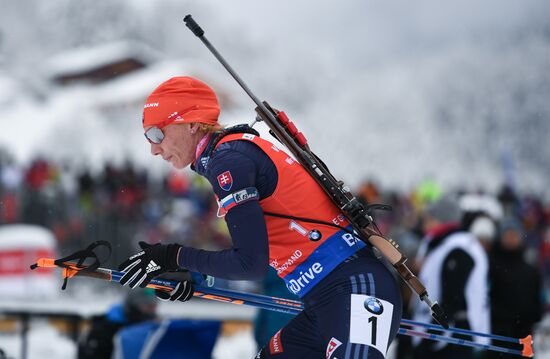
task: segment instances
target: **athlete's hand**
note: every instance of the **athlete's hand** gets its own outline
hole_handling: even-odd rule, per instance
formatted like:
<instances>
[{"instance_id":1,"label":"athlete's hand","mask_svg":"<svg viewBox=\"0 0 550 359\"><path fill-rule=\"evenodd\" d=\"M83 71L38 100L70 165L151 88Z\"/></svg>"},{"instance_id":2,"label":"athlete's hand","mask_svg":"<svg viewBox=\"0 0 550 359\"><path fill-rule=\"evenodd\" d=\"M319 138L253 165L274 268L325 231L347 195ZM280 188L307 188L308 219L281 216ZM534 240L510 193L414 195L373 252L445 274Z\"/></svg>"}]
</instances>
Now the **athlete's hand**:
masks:
<instances>
[{"instance_id":1,"label":"athlete's hand","mask_svg":"<svg viewBox=\"0 0 550 359\"><path fill-rule=\"evenodd\" d=\"M146 287L149 282L155 277L163 273L179 269L177 261L178 253L181 246L177 244L162 245L160 244L150 245L144 242L139 242L142 251L130 257L120 265L118 269L126 273L120 278L120 284L124 285L128 284L130 288L134 288L139 285L142 288Z\"/></svg>"},{"instance_id":2,"label":"athlete's hand","mask_svg":"<svg viewBox=\"0 0 550 359\"><path fill-rule=\"evenodd\" d=\"M179 270L181 271L169 272L165 273L158 277L160 279L165 279L179 282L177 285L171 292L168 292L156 289L155 294L160 300L167 301L174 301L178 300L184 302L192 298L194 293L194 288L191 273L186 270Z\"/></svg>"}]
</instances>

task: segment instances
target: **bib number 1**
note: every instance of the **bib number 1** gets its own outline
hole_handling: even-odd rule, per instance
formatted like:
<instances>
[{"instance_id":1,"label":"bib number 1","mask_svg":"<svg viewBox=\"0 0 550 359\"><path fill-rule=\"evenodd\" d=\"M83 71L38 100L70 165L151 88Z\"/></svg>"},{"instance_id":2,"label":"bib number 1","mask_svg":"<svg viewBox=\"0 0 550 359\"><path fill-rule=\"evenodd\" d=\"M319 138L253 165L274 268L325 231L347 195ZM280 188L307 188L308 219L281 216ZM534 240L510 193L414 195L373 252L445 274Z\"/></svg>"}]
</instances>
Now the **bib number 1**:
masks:
<instances>
[{"instance_id":1,"label":"bib number 1","mask_svg":"<svg viewBox=\"0 0 550 359\"><path fill-rule=\"evenodd\" d=\"M289 228L291 231L295 231L299 233L300 235L305 236L307 235L308 231L302 226L296 222L292 220L291 222L290 220Z\"/></svg>"},{"instance_id":2,"label":"bib number 1","mask_svg":"<svg viewBox=\"0 0 550 359\"><path fill-rule=\"evenodd\" d=\"M350 327L350 343L367 345L373 347L379 351L385 356L387 351L393 314L393 304L387 301L371 296L365 295L351 294Z\"/></svg>"}]
</instances>

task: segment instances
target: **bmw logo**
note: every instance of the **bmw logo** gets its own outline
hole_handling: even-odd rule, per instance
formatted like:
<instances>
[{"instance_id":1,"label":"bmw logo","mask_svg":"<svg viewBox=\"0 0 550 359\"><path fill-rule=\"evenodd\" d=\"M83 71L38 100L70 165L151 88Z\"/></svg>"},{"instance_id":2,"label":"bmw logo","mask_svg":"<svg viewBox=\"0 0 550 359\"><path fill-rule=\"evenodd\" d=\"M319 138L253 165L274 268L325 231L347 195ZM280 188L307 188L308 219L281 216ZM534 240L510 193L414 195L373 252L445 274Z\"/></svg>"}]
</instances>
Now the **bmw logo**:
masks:
<instances>
[{"instance_id":1,"label":"bmw logo","mask_svg":"<svg viewBox=\"0 0 550 359\"><path fill-rule=\"evenodd\" d=\"M372 298L367 298L364 302L364 306L366 310L373 314L378 315L382 314L384 309L382 303L376 298L370 297Z\"/></svg>"},{"instance_id":2,"label":"bmw logo","mask_svg":"<svg viewBox=\"0 0 550 359\"><path fill-rule=\"evenodd\" d=\"M308 236L309 240L314 241L319 241L322 237L322 235L320 231L315 229L310 231L309 230Z\"/></svg>"}]
</instances>

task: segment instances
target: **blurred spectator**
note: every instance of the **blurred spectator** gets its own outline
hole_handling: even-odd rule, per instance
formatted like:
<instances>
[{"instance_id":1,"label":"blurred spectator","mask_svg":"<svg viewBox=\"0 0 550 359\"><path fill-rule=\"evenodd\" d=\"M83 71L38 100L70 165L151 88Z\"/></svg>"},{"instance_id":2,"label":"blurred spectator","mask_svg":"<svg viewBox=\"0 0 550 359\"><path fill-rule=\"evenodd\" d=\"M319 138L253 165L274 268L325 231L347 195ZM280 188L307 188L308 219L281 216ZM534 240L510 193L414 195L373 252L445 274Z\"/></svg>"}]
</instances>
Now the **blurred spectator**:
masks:
<instances>
[{"instance_id":1,"label":"blurred spectator","mask_svg":"<svg viewBox=\"0 0 550 359\"><path fill-rule=\"evenodd\" d=\"M491 289L490 293L492 314L491 318L493 334L522 338L532 333L534 324L540 321L543 312L542 297L542 283L538 269L527 263L524 257L525 247L523 240L523 229L521 223L515 219L507 219L502 222L501 229L501 234L492 251L490 273ZM515 358L516 356L507 354L490 352L488 358Z\"/></svg>"},{"instance_id":2,"label":"blurred spectator","mask_svg":"<svg viewBox=\"0 0 550 359\"><path fill-rule=\"evenodd\" d=\"M138 174L130 162L126 162L119 176L120 182L120 186L116 190L115 195L116 207L115 209L120 217L125 220L134 220L137 218L139 211L139 204L143 199L145 190L147 183L145 176Z\"/></svg>"},{"instance_id":3,"label":"blurred spectator","mask_svg":"<svg viewBox=\"0 0 550 359\"><path fill-rule=\"evenodd\" d=\"M119 172L113 164L108 162L104 165L103 172L101 176L101 184L103 188L107 193L111 197L115 196L118 189L120 185L120 176Z\"/></svg>"},{"instance_id":4,"label":"blurred spectator","mask_svg":"<svg viewBox=\"0 0 550 359\"><path fill-rule=\"evenodd\" d=\"M24 189L22 200L22 218L24 222L31 224L35 224L49 227L49 214L48 201L53 198L47 198L53 194L47 188L52 178L52 169L48 162L41 158L36 158L30 165L24 175Z\"/></svg>"},{"instance_id":5,"label":"blurred spectator","mask_svg":"<svg viewBox=\"0 0 550 359\"><path fill-rule=\"evenodd\" d=\"M543 234L543 238L541 242L539 261L540 268L542 268L542 272L545 283L544 283L546 287L550 287L550 220L549 223L546 227Z\"/></svg>"},{"instance_id":6,"label":"blurred spectator","mask_svg":"<svg viewBox=\"0 0 550 359\"><path fill-rule=\"evenodd\" d=\"M157 304L155 295L153 290L147 289L133 291L129 292L124 302L117 304L110 308L106 314L92 318L91 328L84 338L80 341L78 349L78 359L111 359L114 346L113 339L116 333L123 328L138 323L155 319Z\"/></svg>"},{"instance_id":7,"label":"blurred spectator","mask_svg":"<svg viewBox=\"0 0 550 359\"><path fill-rule=\"evenodd\" d=\"M50 168L46 160L38 158L32 162L31 165L25 175L25 181L29 188L34 191L38 191L42 189L46 185L50 178Z\"/></svg>"},{"instance_id":8,"label":"blurred spectator","mask_svg":"<svg viewBox=\"0 0 550 359\"><path fill-rule=\"evenodd\" d=\"M424 210L425 204L434 202L438 200L442 195L443 191L440 185L436 182L428 179L423 181L418 185L413 194L413 200L418 209Z\"/></svg>"},{"instance_id":9,"label":"blurred spectator","mask_svg":"<svg viewBox=\"0 0 550 359\"><path fill-rule=\"evenodd\" d=\"M469 231L476 237L487 252L491 251L497 233L496 225L494 221L489 217L485 215L480 215L474 219L469 227Z\"/></svg>"},{"instance_id":10,"label":"blurred spectator","mask_svg":"<svg viewBox=\"0 0 550 359\"><path fill-rule=\"evenodd\" d=\"M171 169L171 170L167 177L166 181L166 185L170 194L176 197L182 197L187 195L191 184L187 176L184 171Z\"/></svg>"},{"instance_id":11,"label":"blurred spectator","mask_svg":"<svg viewBox=\"0 0 550 359\"><path fill-rule=\"evenodd\" d=\"M449 325L456 327L482 332L489 332L488 288L487 284L488 264L486 253L473 235L460 227L461 212L457 202L449 196L444 196L427 206L423 221L425 236L417 257L421 265L419 276L433 299L439 302L448 316ZM430 358L473 358L474 354L470 347L449 346L445 343L413 338L414 357L419 359ZM420 304L416 297L414 303L414 320L425 322L432 322L430 310L427 306ZM452 334L456 337L466 339L470 338Z\"/></svg>"},{"instance_id":12,"label":"blurred spectator","mask_svg":"<svg viewBox=\"0 0 550 359\"><path fill-rule=\"evenodd\" d=\"M17 221L20 209L20 205L18 197L18 192L22 185L23 175L19 167L15 165L11 159L6 159L0 166L0 223L14 223Z\"/></svg>"},{"instance_id":13,"label":"blurred spectator","mask_svg":"<svg viewBox=\"0 0 550 359\"><path fill-rule=\"evenodd\" d=\"M81 207L85 212L90 213L92 212L94 206L93 203L94 200L95 182L89 170L85 168L78 176L77 180L78 184L79 203Z\"/></svg>"},{"instance_id":14,"label":"blurred spectator","mask_svg":"<svg viewBox=\"0 0 550 359\"><path fill-rule=\"evenodd\" d=\"M543 206L541 202L533 196L529 195L522 197L520 218L523 226L523 241L527 256L526 258L530 263L534 264L537 262L538 254L542 239L545 226L545 215Z\"/></svg>"},{"instance_id":15,"label":"blurred spectator","mask_svg":"<svg viewBox=\"0 0 550 359\"><path fill-rule=\"evenodd\" d=\"M370 180L363 183L360 187L358 191L358 199L364 203L369 204L380 203L381 199L380 198L380 192L377 186L374 181Z\"/></svg>"},{"instance_id":16,"label":"blurred spectator","mask_svg":"<svg viewBox=\"0 0 550 359\"><path fill-rule=\"evenodd\" d=\"M505 185L500 190L498 193L498 198L500 202L503 207L503 215L506 217L517 217L519 212L519 200L515 192L511 186Z\"/></svg>"}]
</instances>

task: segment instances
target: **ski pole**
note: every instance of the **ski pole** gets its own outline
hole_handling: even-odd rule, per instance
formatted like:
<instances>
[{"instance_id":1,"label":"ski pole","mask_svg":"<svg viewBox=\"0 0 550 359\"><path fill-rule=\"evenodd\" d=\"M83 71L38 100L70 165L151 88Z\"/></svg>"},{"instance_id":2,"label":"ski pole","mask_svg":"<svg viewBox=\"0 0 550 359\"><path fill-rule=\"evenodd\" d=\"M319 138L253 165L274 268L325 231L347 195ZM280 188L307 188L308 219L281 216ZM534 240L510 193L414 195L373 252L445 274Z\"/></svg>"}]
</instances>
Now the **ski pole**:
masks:
<instances>
[{"instance_id":1,"label":"ski pole","mask_svg":"<svg viewBox=\"0 0 550 359\"><path fill-rule=\"evenodd\" d=\"M450 332L452 333L468 335L473 336L489 338L495 340L504 341L513 343L518 344L520 339L504 336L497 335L488 333L478 332L460 328L450 327L446 329L436 324L426 323L406 319L402 319L401 324L413 327L418 326L430 329Z\"/></svg>"},{"instance_id":2,"label":"ski pole","mask_svg":"<svg viewBox=\"0 0 550 359\"><path fill-rule=\"evenodd\" d=\"M400 327L398 331L399 334L412 336L430 340L447 342L453 344L481 349L496 351L506 353L527 357L533 357L532 345L532 339L530 335L523 340L531 342L531 344L526 346L525 344L522 350L513 349L494 345L477 343L477 342L434 334L412 330ZM521 339L519 344L523 344Z\"/></svg>"},{"instance_id":3,"label":"ski pole","mask_svg":"<svg viewBox=\"0 0 550 359\"><path fill-rule=\"evenodd\" d=\"M195 291L194 296L201 298L218 301L241 305L248 305L289 314L298 314L303 308L301 302L272 297L258 298L251 294L215 288L211 288L194 284ZM120 271L113 270L105 268L97 268L92 271L83 271L84 267L79 267L72 263L65 263L65 267L62 267L64 278L72 278L76 276L89 277L118 283L125 273ZM175 281L159 278L154 278L146 287L166 291L172 291L178 283ZM35 264L31 265L31 269L42 268L53 268L60 267L55 263L55 259L47 258L39 258Z\"/></svg>"},{"instance_id":4,"label":"ski pole","mask_svg":"<svg viewBox=\"0 0 550 359\"><path fill-rule=\"evenodd\" d=\"M518 350L492 345L487 345L447 336L416 331L411 329L400 327L399 334L450 343L452 344L497 351L529 357L533 355L531 335L521 339L471 331L466 329L452 328L445 329L439 325L414 321L402 318L400 325L405 326L418 326L453 333L490 338L494 340L505 341L521 345L523 350ZM294 315L299 314L303 309L303 302L289 299L235 291L210 287L195 285L195 291L194 296L205 299L240 305L247 305L267 310ZM83 271L84 267L79 267L72 263L65 263L63 276L68 279L77 276L90 277L109 281L118 282L125 273L105 268L98 268L92 271ZM171 291L176 287L177 282L159 278L155 278L146 286L150 288ZM52 258L41 258L30 268L45 267L59 267Z\"/></svg>"}]
</instances>

